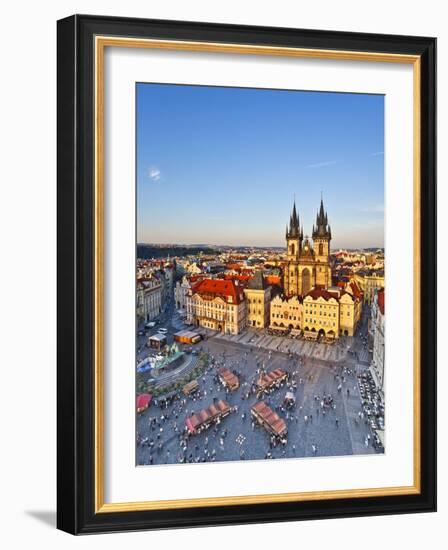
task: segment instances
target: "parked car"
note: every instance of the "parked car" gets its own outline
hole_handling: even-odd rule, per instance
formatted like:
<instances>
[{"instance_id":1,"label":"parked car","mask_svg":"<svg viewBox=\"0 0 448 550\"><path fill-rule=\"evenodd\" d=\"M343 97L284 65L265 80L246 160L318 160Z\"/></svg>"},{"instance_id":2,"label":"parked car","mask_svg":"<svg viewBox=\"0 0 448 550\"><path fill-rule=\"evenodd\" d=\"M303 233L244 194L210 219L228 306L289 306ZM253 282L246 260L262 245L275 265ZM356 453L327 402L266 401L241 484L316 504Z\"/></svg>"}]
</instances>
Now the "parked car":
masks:
<instances>
[{"instance_id":1,"label":"parked car","mask_svg":"<svg viewBox=\"0 0 448 550\"><path fill-rule=\"evenodd\" d=\"M158 329L158 332L164 334L166 334L168 331L169 330L165 328L162 328Z\"/></svg>"}]
</instances>

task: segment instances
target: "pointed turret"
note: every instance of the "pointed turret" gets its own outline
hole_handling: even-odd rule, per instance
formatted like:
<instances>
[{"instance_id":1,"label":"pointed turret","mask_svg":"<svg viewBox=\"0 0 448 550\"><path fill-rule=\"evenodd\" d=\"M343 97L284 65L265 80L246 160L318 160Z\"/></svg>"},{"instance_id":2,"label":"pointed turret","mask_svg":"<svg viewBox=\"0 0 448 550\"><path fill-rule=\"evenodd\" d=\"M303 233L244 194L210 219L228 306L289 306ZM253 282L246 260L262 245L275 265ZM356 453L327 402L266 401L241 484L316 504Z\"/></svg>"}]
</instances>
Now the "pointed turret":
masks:
<instances>
[{"instance_id":1,"label":"pointed turret","mask_svg":"<svg viewBox=\"0 0 448 550\"><path fill-rule=\"evenodd\" d=\"M297 213L295 201L294 199L293 209L290 217L289 228L288 230L287 228L287 238L298 238L300 235L300 226L299 217Z\"/></svg>"},{"instance_id":2,"label":"pointed turret","mask_svg":"<svg viewBox=\"0 0 448 550\"><path fill-rule=\"evenodd\" d=\"M292 221L295 227L299 227L297 226L299 225L298 218L296 210L296 205L294 200L294 202L292 216Z\"/></svg>"},{"instance_id":3,"label":"pointed turret","mask_svg":"<svg viewBox=\"0 0 448 550\"><path fill-rule=\"evenodd\" d=\"M331 238L331 234L328 223L328 217L325 211L323 202L323 198L321 197L320 207L316 217L316 224L313 228L313 239L319 237L324 237Z\"/></svg>"}]
</instances>

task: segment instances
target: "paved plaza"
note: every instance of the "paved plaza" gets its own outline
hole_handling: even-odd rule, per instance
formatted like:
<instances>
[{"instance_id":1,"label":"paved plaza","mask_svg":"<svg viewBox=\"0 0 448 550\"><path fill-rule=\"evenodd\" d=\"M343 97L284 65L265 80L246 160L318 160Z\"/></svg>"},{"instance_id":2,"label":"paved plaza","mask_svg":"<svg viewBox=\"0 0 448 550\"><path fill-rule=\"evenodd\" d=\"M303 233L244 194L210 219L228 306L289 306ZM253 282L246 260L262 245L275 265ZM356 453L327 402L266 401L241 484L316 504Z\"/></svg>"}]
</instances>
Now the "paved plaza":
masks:
<instances>
[{"instance_id":1,"label":"paved plaza","mask_svg":"<svg viewBox=\"0 0 448 550\"><path fill-rule=\"evenodd\" d=\"M236 336L219 334L203 331L205 338L196 348L208 356L210 362L206 371L198 378L199 390L194 396L185 397L181 392L166 407L162 398L153 400L149 409L137 417L137 465L189 462L294 458L316 456L339 456L375 453L373 434L367 420L363 415L357 380L357 376L368 366L359 359L364 348L356 338L344 338L332 345L269 335L260 331L248 331ZM265 429L252 423L250 409L260 399L250 391L261 370L268 372L281 367L289 374L288 383L265 397L264 401L286 421L288 432L287 443L273 446ZM197 435L185 436L185 418L209 406L217 399L226 399L233 411L217 425ZM222 365L236 372L240 380L240 388L230 394L222 386L215 375ZM167 325L172 333L183 326L179 318L174 311ZM290 410L283 407L286 391L293 391L296 405ZM323 407L321 403L324 397L333 397L333 407ZM364 329L361 324L359 340Z\"/></svg>"},{"instance_id":2,"label":"paved plaza","mask_svg":"<svg viewBox=\"0 0 448 550\"><path fill-rule=\"evenodd\" d=\"M248 330L238 335L223 334L210 331L200 328L199 332L206 336L211 336L216 339L249 347L256 350L261 349L274 352L289 353L305 357L312 357L326 361L333 362L337 362L346 357L347 351L350 347L352 338L344 338L344 340L333 344L322 344L318 342L313 342L302 339L299 340L287 337L270 335L263 331Z\"/></svg>"}]
</instances>

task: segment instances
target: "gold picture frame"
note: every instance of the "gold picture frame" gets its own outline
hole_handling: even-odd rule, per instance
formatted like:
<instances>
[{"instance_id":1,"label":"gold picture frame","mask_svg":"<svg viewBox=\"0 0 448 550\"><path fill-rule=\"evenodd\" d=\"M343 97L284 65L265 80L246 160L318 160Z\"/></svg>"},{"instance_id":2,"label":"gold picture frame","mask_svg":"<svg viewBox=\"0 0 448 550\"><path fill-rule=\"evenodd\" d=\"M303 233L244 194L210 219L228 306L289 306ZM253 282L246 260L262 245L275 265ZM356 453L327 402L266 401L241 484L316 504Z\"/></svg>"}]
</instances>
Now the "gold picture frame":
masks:
<instances>
[{"instance_id":1,"label":"gold picture frame","mask_svg":"<svg viewBox=\"0 0 448 550\"><path fill-rule=\"evenodd\" d=\"M421 367L422 327L421 293L422 289L422 194L436 182L426 181L422 189L422 170L430 171L434 153L432 148L422 160L422 123L426 133L431 122L428 118L428 97L431 104L432 82L428 82L428 49L432 52L435 46L433 39L426 39L423 47L416 38L413 50L405 40L401 47L395 47L396 38L384 37L381 48L376 51L375 44L381 42L380 37L371 38L372 46L364 36L358 35L358 44L368 44L365 49L354 49L351 37L316 32L314 47L275 44L276 40L283 41L276 29L263 29L273 44L256 43L254 39L256 28L246 28L247 42L224 42L223 34L232 35L232 28L224 26L207 30L209 34L216 30L216 40L204 40L193 23L189 40L181 32L177 38L161 38L154 28L163 27L174 32L169 22L142 22L140 36L132 35L125 21L75 16L59 23L61 32L69 26L73 36L77 35L78 47L91 48L83 53L89 60L93 109L92 128L94 144L92 155L93 163L92 192L92 285L93 307L92 369L93 423L91 434L93 462L89 485L93 499L84 525L74 522L61 512L59 526L71 532L109 531L108 524L132 529L132 521L127 518L129 514L195 510L243 507L254 510L261 505L308 503L352 499L358 500L360 505L387 497L404 497L421 505L422 495L428 493L426 474L422 476L422 461L426 472L432 457L422 456L422 380L427 374ZM106 503L104 497L104 282L104 61L105 50L110 47L169 50L223 54L294 57L333 60L353 60L372 63L403 63L413 65L413 134L414 259L413 274L414 322L413 459L413 484L408 486L240 496L118 503ZM301 31L291 30L290 42L300 41ZM152 525L150 515L146 515L147 528L161 526L157 519ZM328 34L333 35L328 47L318 46L324 43ZM422 92L424 96L425 111L422 110ZM339 39L340 48L336 50L335 43ZM300 516L302 508L298 508L296 515ZM434 507L434 497L428 499ZM191 519L191 524L201 524Z\"/></svg>"}]
</instances>

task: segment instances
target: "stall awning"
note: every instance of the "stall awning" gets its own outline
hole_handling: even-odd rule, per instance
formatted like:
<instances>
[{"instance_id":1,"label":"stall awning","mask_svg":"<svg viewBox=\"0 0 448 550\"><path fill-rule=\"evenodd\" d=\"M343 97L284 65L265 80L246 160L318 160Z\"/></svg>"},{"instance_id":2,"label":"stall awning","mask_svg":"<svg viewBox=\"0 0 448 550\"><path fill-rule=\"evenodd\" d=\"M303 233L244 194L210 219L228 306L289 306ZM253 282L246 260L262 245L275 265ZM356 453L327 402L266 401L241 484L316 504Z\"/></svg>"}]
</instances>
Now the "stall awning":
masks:
<instances>
[{"instance_id":1,"label":"stall awning","mask_svg":"<svg viewBox=\"0 0 448 550\"><path fill-rule=\"evenodd\" d=\"M149 405L153 397L149 394L141 394L137 396L137 401L136 406L137 404L137 410L141 410L146 409Z\"/></svg>"}]
</instances>

